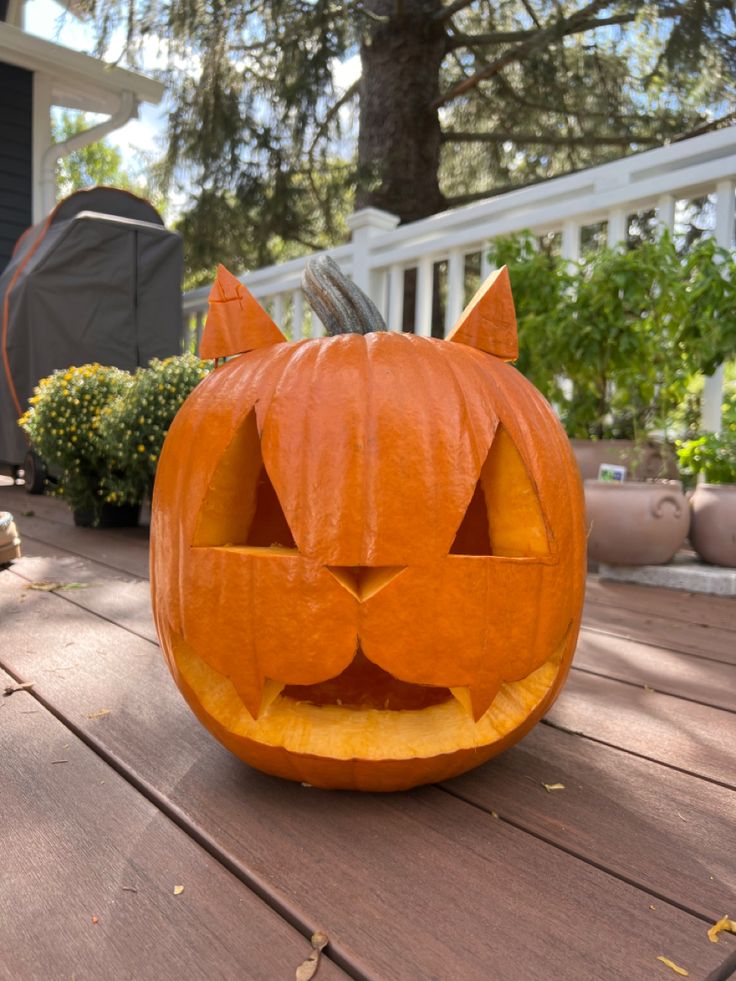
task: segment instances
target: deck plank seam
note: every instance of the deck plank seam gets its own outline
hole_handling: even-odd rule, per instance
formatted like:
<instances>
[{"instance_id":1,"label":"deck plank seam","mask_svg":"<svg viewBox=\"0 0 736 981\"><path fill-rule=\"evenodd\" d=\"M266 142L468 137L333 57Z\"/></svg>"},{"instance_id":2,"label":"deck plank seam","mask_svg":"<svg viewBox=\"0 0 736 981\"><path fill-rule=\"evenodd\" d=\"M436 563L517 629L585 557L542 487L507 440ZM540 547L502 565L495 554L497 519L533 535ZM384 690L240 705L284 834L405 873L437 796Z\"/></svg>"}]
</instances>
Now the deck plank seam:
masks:
<instances>
[{"instance_id":1,"label":"deck plank seam","mask_svg":"<svg viewBox=\"0 0 736 981\"><path fill-rule=\"evenodd\" d=\"M730 791L736 791L736 785L688 769L659 759L653 758L636 751L596 737L583 732L566 727L547 718L543 718L539 722L566 734L579 737L646 761L646 762L664 767L724 788ZM669 695L666 697L678 697Z\"/></svg>"},{"instance_id":2,"label":"deck plank seam","mask_svg":"<svg viewBox=\"0 0 736 981\"><path fill-rule=\"evenodd\" d=\"M123 573L138 581L147 581L148 577L140 575L118 565L114 565L98 558L93 558L89 555L77 552L56 544L26 533L24 533L21 539L44 547L56 553L62 553L67 556L85 560L109 569L118 573Z\"/></svg>"},{"instance_id":3,"label":"deck plank seam","mask_svg":"<svg viewBox=\"0 0 736 981\"><path fill-rule=\"evenodd\" d=\"M26 690L38 703L120 777L236 878L261 901L309 941L314 931L326 929L324 924L312 923L279 892L269 889L269 884L259 876L242 866L221 849L210 835L188 819L186 813L163 795L100 742L69 718L46 697L39 693L35 687ZM345 951L332 939L323 954L356 981L376 981L375 975L370 973ZM18 684L24 684L23 678L0 658L0 667Z\"/></svg>"},{"instance_id":4,"label":"deck plank seam","mask_svg":"<svg viewBox=\"0 0 736 981\"><path fill-rule=\"evenodd\" d=\"M599 628L586 624L584 616L580 630L604 636L622 640L632 643L686 656L733 666L733 662L707 654L694 653L693 651L666 645L655 640L648 640L615 630Z\"/></svg>"},{"instance_id":5,"label":"deck plank seam","mask_svg":"<svg viewBox=\"0 0 736 981\"><path fill-rule=\"evenodd\" d=\"M522 822L498 813L499 820L576 859L628 885L649 896L676 908L699 919L710 926L720 914L702 912L672 897L658 891L635 879L608 867L591 856L565 845L526 825ZM460 792L442 783L434 786L451 796L479 810L490 817L490 812L485 806Z\"/></svg>"},{"instance_id":6,"label":"deck plank seam","mask_svg":"<svg viewBox=\"0 0 736 981\"><path fill-rule=\"evenodd\" d=\"M656 693L663 694L686 701L719 711L726 712L730 714L736 714L736 710L704 701L695 697L685 696L662 688L658 688L622 678L616 675L611 675L585 667L573 664L573 669L584 674L624 684L639 690L650 690Z\"/></svg>"}]
</instances>

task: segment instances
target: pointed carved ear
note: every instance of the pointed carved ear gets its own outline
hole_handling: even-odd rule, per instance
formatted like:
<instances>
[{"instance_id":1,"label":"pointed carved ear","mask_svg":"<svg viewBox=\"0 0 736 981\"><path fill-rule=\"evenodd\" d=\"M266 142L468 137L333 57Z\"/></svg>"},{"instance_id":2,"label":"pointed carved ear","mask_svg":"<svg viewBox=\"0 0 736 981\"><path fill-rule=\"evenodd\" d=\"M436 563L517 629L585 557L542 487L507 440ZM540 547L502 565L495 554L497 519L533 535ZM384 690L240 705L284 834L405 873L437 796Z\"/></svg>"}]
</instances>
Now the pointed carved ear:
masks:
<instances>
[{"instance_id":1,"label":"pointed carved ear","mask_svg":"<svg viewBox=\"0 0 736 981\"><path fill-rule=\"evenodd\" d=\"M507 266L503 266L489 275L463 312L455 326L445 339L465 344L486 352L506 361L515 360L518 356L518 342L516 317Z\"/></svg>"},{"instance_id":2,"label":"pointed carved ear","mask_svg":"<svg viewBox=\"0 0 736 981\"><path fill-rule=\"evenodd\" d=\"M209 312L200 344L200 357L204 359L220 358L250 351L262 347L287 341L285 337L266 312L242 283L223 266L219 264L215 282L209 295Z\"/></svg>"}]
</instances>

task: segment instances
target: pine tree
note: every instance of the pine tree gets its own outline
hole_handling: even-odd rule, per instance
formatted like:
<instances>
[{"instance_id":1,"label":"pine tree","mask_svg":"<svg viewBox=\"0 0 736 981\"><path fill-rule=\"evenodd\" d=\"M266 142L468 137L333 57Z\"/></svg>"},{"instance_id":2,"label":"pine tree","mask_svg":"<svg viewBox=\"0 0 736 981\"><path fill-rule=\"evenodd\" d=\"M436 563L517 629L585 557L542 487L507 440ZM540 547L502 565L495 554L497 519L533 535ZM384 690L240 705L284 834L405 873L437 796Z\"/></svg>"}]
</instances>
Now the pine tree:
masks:
<instances>
[{"instance_id":1,"label":"pine tree","mask_svg":"<svg viewBox=\"0 0 736 981\"><path fill-rule=\"evenodd\" d=\"M228 213L250 232L242 251L258 262L269 261L275 248L327 246L339 236L341 206L380 206L408 222L464 201L647 148L730 119L735 105L736 47L732 0L347 0L81 0L96 19L101 51L123 31L129 61L158 46L167 59L171 102L167 169L196 189L186 224L206 265ZM335 89L335 64L359 53L362 76L342 92Z\"/></svg>"}]
</instances>

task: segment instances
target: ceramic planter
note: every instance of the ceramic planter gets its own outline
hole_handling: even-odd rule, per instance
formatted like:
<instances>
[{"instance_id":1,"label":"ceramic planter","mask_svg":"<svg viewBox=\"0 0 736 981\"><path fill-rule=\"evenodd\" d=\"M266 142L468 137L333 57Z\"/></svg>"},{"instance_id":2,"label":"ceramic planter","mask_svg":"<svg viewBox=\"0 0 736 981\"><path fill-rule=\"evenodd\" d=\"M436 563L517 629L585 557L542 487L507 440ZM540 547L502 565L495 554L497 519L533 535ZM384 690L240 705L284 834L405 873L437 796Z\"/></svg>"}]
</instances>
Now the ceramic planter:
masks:
<instances>
[{"instance_id":1,"label":"ceramic planter","mask_svg":"<svg viewBox=\"0 0 736 981\"><path fill-rule=\"evenodd\" d=\"M590 440L586 439L569 439L583 480L597 479L600 465L604 463L626 466L632 479L637 480L653 479L662 476L673 479L677 477L676 459L672 448L650 439L639 445L634 440L613 439Z\"/></svg>"},{"instance_id":2,"label":"ceramic planter","mask_svg":"<svg viewBox=\"0 0 736 981\"><path fill-rule=\"evenodd\" d=\"M690 513L679 481L643 482L616 482L585 480L586 509L589 533L588 544L588 555L591 560L612 564L635 565L663 564L669 561L682 545L689 529Z\"/></svg>"},{"instance_id":3,"label":"ceramic planter","mask_svg":"<svg viewBox=\"0 0 736 981\"><path fill-rule=\"evenodd\" d=\"M710 484L704 483L697 485L690 502L692 516L690 539L694 549L708 563L736 568L736 484Z\"/></svg>"}]
</instances>

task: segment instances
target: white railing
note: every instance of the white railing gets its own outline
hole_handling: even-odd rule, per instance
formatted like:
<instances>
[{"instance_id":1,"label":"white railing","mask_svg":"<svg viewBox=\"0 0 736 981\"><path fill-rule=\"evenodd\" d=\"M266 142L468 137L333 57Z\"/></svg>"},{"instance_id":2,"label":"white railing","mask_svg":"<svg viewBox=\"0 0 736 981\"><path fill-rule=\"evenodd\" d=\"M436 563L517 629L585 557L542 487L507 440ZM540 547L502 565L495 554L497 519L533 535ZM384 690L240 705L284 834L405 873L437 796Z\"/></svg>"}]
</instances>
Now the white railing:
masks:
<instances>
[{"instance_id":1,"label":"white railing","mask_svg":"<svg viewBox=\"0 0 736 981\"><path fill-rule=\"evenodd\" d=\"M405 278L416 270L412 323L415 333L429 335L432 331L432 311L443 309L443 322L435 332L449 329L461 313L473 286L488 273L488 245L497 236L528 230L537 236L561 232L561 254L572 261L580 256L582 230L605 223L608 244L614 245L626 238L630 215L653 209L661 226L674 229L678 203L706 195L714 196L714 236L720 245L731 248L734 242L734 207L736 180L736 126L728 128L510 192L399 227L397 217L375 209L365 209L350 216L351 243L328 251L338 264L376 303L392 330L404 329ZM308 256L243 274L241 280L289 336L319 336L322 327L303 302L299 279ZM183 304L185 345L197 344L206 315L208 287L185 293ZM720 414L720 380L715 375L706 401ZM476 275L465 275L468 259ZM436 276L435 264L446 264ZM442 296L434 296L439 285Z\"/></svg>"}]
</instances>

